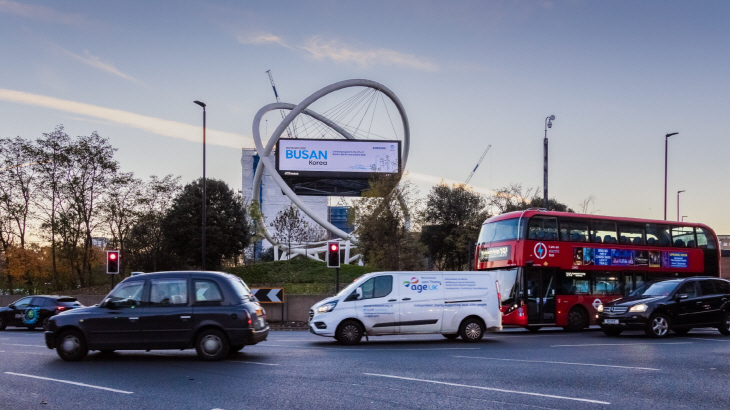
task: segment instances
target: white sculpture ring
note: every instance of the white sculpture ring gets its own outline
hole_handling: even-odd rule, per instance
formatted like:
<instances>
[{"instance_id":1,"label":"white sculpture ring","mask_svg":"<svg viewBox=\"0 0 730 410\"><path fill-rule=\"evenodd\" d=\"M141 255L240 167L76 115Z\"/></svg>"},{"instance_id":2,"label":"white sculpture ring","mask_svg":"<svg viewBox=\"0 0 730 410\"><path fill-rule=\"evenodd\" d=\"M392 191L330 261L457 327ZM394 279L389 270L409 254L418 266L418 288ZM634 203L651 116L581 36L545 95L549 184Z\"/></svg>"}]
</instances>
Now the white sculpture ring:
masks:
<instances>
[{"instance_id":1,"label":"white sculpture ring","mask_svg":"<svg viewBox=\"0 0 730 410\"><path fill-rule=\"evenodd\" d=\"M313 103L319 99L335 91L351 87L367 87L383 92L395 105L401 117L404 133L401 160L401 170L404 170L407 162L410 142L410 132L408 119L403 106L397 96L389 89L383 85L370 80L360 79L351 79L332 84L317 91L297 105L282 103L274 103L265 106L258 111L253 122L253 139L260 158L253 180L253 193L259 192L264 167L269 168L272 177L283 192L293 202L306 214L316 222L329 231L341 238L356 244L357 240L354 236L339 229L312 211L293 191L285 182L277 172L270 156L271 151L286 129L299 114L303 113L324 123L342 135L345 139L356 139L336 124L323 116L307 109ZM272 135L264 149L260 134L260 121L267 112L278 109L287 109L291 112L283 119ZM264 220L257 221L263 226L266 239L274 245L280 245L269 233Z\"/></svg>"}]
</instances>

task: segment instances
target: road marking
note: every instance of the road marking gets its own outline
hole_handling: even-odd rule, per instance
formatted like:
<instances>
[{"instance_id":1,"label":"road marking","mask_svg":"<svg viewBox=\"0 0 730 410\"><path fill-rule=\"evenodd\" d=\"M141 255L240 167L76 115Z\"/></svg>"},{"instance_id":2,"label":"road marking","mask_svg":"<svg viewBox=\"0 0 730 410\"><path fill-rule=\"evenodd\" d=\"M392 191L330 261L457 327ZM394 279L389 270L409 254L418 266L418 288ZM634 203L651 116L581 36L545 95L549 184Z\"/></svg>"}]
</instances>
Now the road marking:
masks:
<instances>
[{"instance_id":1,"label":"road marking","mask_svg":"<svg viewBox=\"0 0 730 410\"><path fill-rule=\"evenodd\" d=\"M713 341L726 342L730 342L730 340L714 339L699 338L691 337L687 337L683 339L696 340L700 340Z\"/></svg>"},{"instance_id":2,"label":"road marking","mask_svg":"<svg viewBox=\"0 0 730 410\"><path fill-rule=\"evenodd\" d=\"M246 361L242 361L232 360L228 362L232 362L240 363L253 364L263 365L274 366L278 366L281 364L266 363L260 362Z\"/></svg>"},{"instance_id":3,"label":"road marking","mask_svg":"<svg viewBox=\"0 0 730 410\"><path fill-rule=\"evenodd\" d=\"M452 357L461 358L489 360L512 361L522 362L537 363L560 364L572 365L587 366L603 367L618 368L627 369L644 370L659 371L660 369L653 368L637 367L626 366L610 365L597 364L577 363L570 362L548 361L540 361L528 360L514 359L496 358L480 357L458 356L454 356Z\"/></svg>"},{"instance_id":4,"label":"road marking","mask_svg":"<svg viewBox=\"0 0 730 410\"><path fill-rule=\"evenodd\" d=\"M347 351L405 351L431 351L454 350L481 350L481 348L407 348L403 349L389 348L375 348L370 349L362 349L358 348L342 349L340 350Z\"/></svg>"},{"instance_id":5,"label":"road marking","mask_svg":"<svg viewBox=\"0 0 730 410\"><path fill-rule=\"evenodd\" d=\"M91 385L83 383L67 381L68 380L62 380L44 377L25 374L16 373L10 372L3 372L6 374L38 379L57 382L92 388L118 393L127 394L133 394L133 392L124 391L105 387Z\"/></svg>"},{"instance_id":6,"label":"road marking","mask_svg":"<svg viewBox=\"0 0 730 410\"><path fill-rule=\"evenodd\" d=\"M614 344L590 344L568 345L554 345L550 347L575 347L598 346L623 346L646 345L671 345L688 344L692 344L692 342L673 342L669 343L636 343Z\"/></svg>"},{"instance_id":7,"label":"road marking","mask_svg":"<svg viewBox=\"0 0 730 410\"><path fill-rule=\"evenodd\" d=\"M23 344L19 344L3 343L3 345L8 346L13 346L32 347L42 347L47 348L47 346L43 345L37 345Z\"/></svg>"},{"instance_id":8,"label":"road marking","mask_svg":"<svg viewBox=\"0 0 730 410\"><path fill-rule=\"evenodd\" d=\"M609 402L563 396L536 393L502 389L479 386L476 386L445 382L405 377L389 375L366 373L364 373L365 375L390 378L413 381L416 381L444 385L469 388L484 390L500 392L526 395L560 399L607 405L612 404Z\"/></svg>"}]
</instances>

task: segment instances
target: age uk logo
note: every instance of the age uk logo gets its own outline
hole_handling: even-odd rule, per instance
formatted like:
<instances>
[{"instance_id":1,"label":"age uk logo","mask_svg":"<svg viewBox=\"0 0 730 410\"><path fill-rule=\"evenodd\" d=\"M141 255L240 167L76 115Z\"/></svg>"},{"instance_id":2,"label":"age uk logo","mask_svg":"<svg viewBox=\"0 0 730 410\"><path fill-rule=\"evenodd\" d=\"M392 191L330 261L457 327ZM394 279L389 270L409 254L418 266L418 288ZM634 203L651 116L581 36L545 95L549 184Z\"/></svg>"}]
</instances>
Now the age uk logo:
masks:
<instances>
[{"instance_id":1,"label":"age uk logo","mask_svg":"<svg viewBox=\"0 0 730 410\"><path fill-rule=\"evenodd\" d=\"M403 283L405 287L409 287L412 285L419 283L419 281L417 277L412 277L412 278L409 282L408 280L403 282Z\"/></svg>"}]
</instances>

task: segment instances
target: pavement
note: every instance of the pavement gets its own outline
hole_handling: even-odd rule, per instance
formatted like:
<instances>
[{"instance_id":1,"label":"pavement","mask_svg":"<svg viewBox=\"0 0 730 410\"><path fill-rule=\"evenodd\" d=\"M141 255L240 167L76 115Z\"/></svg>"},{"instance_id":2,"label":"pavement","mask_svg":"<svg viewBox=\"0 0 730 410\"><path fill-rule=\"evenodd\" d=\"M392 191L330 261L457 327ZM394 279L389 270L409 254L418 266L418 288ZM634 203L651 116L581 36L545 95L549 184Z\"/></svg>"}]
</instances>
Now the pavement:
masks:
<instances>
[{"instance_id":1,"label":"pavement","mask_svg":"<svg viewBox=\"0 0 730 410\"><path fill-rule=\"evenodd\" d=\"M66 363L44 345L42 332L10 328L0 333L0 409L218 409L442 409L447 408L486 409L730 409L730 339L713 329L696 329L685 335L658 340L646 338L642 332L627 332L618 337L608 337L595 330L567 334L561 329L544 329L534 334L520 329L488 334L481 343L468 344L434 335L372 337L358 346L340 346L332 339L315 336L307 332L271 331L268 341L244 349L224 362L198 361L194 351L124 351L106 355L93 351L82 362Z\"/></svg>"}]
</instances>

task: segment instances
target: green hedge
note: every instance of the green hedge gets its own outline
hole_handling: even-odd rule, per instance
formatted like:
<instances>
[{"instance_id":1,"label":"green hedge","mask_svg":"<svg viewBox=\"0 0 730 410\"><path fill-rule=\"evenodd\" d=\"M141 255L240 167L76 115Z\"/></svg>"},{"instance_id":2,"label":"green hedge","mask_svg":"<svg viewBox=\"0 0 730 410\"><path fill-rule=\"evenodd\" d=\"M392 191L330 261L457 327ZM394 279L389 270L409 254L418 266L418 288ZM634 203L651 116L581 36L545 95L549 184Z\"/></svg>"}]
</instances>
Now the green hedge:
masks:
<instances>
[{"instance_id":1,"label":"green hedge","mask_svg":"<svg viewBox=\"0 0 730 410\"><path fill-rule=\"evenodd\" d=\"M241 277L248 286L253 288L260 287L280 287L285 289L285 293L289 295L302 294L315 294L322 295L335 293L335 283L336 269L326 267L325 263L303 258L296 258L288 261L263 262L251 265L242 266L226 269L226 271ZM340 269L340 288L344 287L361 275L374 271L372 267L353 265L342 265Z\"/></svg>"}]
</instances>

